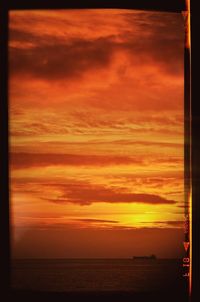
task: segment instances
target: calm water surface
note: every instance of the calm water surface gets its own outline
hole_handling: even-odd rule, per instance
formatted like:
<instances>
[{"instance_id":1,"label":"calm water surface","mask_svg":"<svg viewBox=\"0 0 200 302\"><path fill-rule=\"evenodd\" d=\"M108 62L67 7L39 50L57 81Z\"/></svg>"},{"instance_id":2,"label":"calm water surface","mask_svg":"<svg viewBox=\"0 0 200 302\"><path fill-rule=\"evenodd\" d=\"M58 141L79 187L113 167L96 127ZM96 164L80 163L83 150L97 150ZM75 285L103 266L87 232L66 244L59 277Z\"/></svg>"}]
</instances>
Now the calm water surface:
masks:
<instances>
[{"instance_id":1,"label":"calm water surface","mask_svg":"<svg viewBox=\"0 0 200 302\"><path fill-rule=\"evenodd\" d=\"M11 272L12 282L12 288L18 289L61 292L76 291L131 291L136 292L153 291L168 288L175 288L179 287L182 279L181 272L181 260L169 259L147 260L117 259L26 259L20 260L13 260Z\"/></svg>"}]
</instances>

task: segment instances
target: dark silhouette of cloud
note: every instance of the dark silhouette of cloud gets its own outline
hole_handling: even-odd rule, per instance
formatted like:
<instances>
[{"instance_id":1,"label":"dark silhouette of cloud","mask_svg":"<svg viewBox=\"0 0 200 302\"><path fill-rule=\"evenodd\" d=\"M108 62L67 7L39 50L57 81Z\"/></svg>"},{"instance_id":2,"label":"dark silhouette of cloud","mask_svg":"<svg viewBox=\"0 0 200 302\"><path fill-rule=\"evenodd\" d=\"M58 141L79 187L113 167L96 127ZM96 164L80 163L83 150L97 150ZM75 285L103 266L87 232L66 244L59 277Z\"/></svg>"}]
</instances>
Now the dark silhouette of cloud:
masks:
<instances>
[{"instance_id":1,"label":"dark silhouette of cloud","mask_svg":"<svg viewBox=\"0 0 200 302\"><path fill-rule=\"evenodd\" d=\"M111 220L95 219L86 218L84 219L73 219L73 221L83 222L90 223L111 223L111 224L115 223L119 223L120 222L115 220Z\"/></svg>"},{"instance_id":2,"label":"dark silhouette of cloud","mask_svg":"<svg viewBox=\"0 0 200 302\"><path fill-rule=\"evenodd\" d=\"M112 155L85 155L63 154L39 153L10 153L10 162L13 169L21 169L35 167L41 167L61 165L88 166L98 166L111 165L134 164L132 163L139 164L143 164L143 160L137 159L133 157Z\"/></svg>"},{"instance_id":3,"label":"dark silhouette of cloud","mask_svg":"<svg viewBox=\"0 0 200 302\"><path fill-rule=\"evenodd\" d=\"M114 53L119 50L126 51L130 58L134 58L134 65L136 56L139 64L149 63L150 62L160 66L164 71L175 75L183 73L184 30L183 23L178 15L148 13L150 14L138 15L123 14L126 25L122 32L117 37L112 33L94 38L83 37L80 32L80 38L56 36L55 35L36 33L26 31L22 28L15 28L14 24L10 29L10 42L18 42L17 46L10 46L10 68L11 74L19 75L19 74L48 80L65 79L79 77L89 70L93 69L104 68L109 65L112 60ZM50 22L47 16L46 23ZM137 31L133 31L136 25ZM76 26L78 21L74 21ZM88 25L90 21L88 18Z\"/></svg>"},{"instance_id":4,"label":"dark silhouette of cloud","mask_svg":"<svg viewBox=\"0 0 200 302\"><path fill-rule=\"evenodd\" d=\"M108 188L101 185L95 185L85 182L77 182L75 181L70 183L61 185L56 185L51 184L50 186L54 186L55 188L59 189L61 193L58 197L53 199L49 198L44 199L51 202L61 204L72 203L82 205L89 205L93 203L103 203L101 202L110 203L142 203L158 205L159 204L174 204L177 202L171 199L167 199L158 195L153 194L139 193L132 193L126 192L121 188Z\"/></svg>"},{"instance_id":5,"label":"dark silhouette of cloud","mask_svg":"<svg viewBox=\"0 0 200 302\"><path fill-rule=\"evenodd\" d=\"M61 42L55 41L53 37L48 44L44 43L40 43L40 38L38 38L38 43L34 46L30 48L22 48L10 47L10 68L11 74L18 74L50 80L63 79L80 76L87 70L105 67L107 65L111 62L112 54L114 45L112 43L108 38L100 38L93 41L82 39L75 39L68 42Z\"/></svg>"},{"instance_id":6,"label":"dark silhouette of cloud","mask_svg":"<svg viewBox=\"0 0 200 302\"><path fill-rule=\"evenodd\" d=\"M175 221L167 220L168 221L162 220L164 221L155 221L152 223L156 226L160 226L158 225L162 226L166 228L166 226L170 226L175 228L177 228L175 227L180 228L184 226L184 221L179 220ZM150 224L153 222L141 222L141 224Z\"/></svg>"}]
</instances>

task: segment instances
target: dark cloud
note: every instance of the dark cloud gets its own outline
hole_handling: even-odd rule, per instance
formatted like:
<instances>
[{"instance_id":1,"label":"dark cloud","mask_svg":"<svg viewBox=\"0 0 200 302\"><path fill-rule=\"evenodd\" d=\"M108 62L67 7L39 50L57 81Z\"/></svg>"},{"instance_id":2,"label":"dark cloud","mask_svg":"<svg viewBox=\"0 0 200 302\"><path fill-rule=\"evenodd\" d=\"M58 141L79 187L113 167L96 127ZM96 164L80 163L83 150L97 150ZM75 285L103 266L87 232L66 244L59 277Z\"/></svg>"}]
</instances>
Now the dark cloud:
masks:
<instances>
[{"instance_id":1,"label":"dark cloud","mask_svg":"<svg viewBox=\"0 0 200 302\"><path fill-rule=\"evenodd\" d=\"M177 74L183 73L184 51L184 26L183 17L179 14L159 13L145 12L134 16L134 19L128 13L126 17L132 25L137 24L140 29L137 38L135 38L135 34L131 32L132 31L127 32L127 48L129 45L130 51L135 50L140 56L147 55L154 61L159 64L168 72L172 74Z\"/></svg>"},{"instance_id":2,"label":"dark cloud","mask_svg":"<svg viewBox=\"0 0 200 302\"><path fill-rule=\"evenodd\" d=\"M46 43L38 37L38 42L32 48L24 48L10 47L10 70L11 74L18 74L51 80L56 80L56 79L81 76L83 73L89 69L96 69L104 67L111 62L113 47L114 46L111 42L109 38L101 38L91 41L84 39L74 39L67 42L54 40L54 37L48 39L50 42Z\"/></svg>"},{"instance_id":3,"label":"dark cloud","mask_svg":"<svg viewBox=\"0 0 200 302\"><path fill-rule=\"evenodd\" d=\"M184 204L182 205L178 205L179 208L187 209L191 207L190 206L189 204Z\"/></svg>"},{"instance_id":4,"label":"dark cloud","mask_svg":"<svg viewBox=\"0 0 200 302\"><path fill-rule=\"evenodd\" d=\"M160 195L141 193L130 193L119 187L107 188L103 186L99 185L92 185L91 183L83 182L71 182L71 183L60 185L55 185L51 184L50 186L55 186L55 188L59 189L61 193L58 197L53 199L44 198L49 201L60 204L71 203L82 205L89 205L93 203L105 202L106 203L137 203L156 204L154 205L163 204L172 204L176 203L176 201L159 196Z\"/></svg>"},{"instance_id":5,"label":"dark cloud","mask_svg":"<svg viewBox=\"0 0 200 302\"><path fill-rule=\"evenodd\" d=\"M179 227L177 226L183 227L184 223L184 221L166 221L166 224L176 227L175 226Z\"/></svg>"},{"instance_id":6,"label":"dark cloud","mask_svg":"<svg viewBox=\"0 0 200 302\"><path fill-rule=\"evenodd\" d=\"M86 166L84 165L91 166L97 166L112 165L131 164L135 163L136 164L143 164L143 160L137 159L130 157L126 156L108 155L84 155L66 154L36 153L10 153L10 163L13 169L21 169L35 167L41 167L52 166L63 165Z\"/></svg>"},{"instance_id":7,"label":"dark cloud","mask_svg":"<svg viewBox=\"0 0 200 302\"><path fill-rule=\"evenodd\" d=\"M122 165L129 165L133 164L140 165L144 166L150 164L148 163L155 164L164 164L170 166L172 165L183 164L183 160L177 157L173 158L165 157L167 158L158 158L155 160L144 158L119 155L97 155L93 154L89 155L81 154L72 154L50 153L18 153L10 152L10 164L13 169L19 169L36 168L54 166L94 166L101 167L99 166Z\"/></svg>"},{"instance_id":8,"label":"dark cloud","mask_svg":"<svg viewBox=\"0 0 200 302\"><path fill-rule=\"evenodd\" d=\"M176 14L170 14L146 13L144 14L130 14L124 15L127 25L127 29L123 31L117 38L114 35L101 37L94 39L86 39L80 34L80 38L66 38L47 35L41 33L35 34L18 29L13 26L10 30L10 41L19 42L26 47L10 46L10 68L11 74L19 75L18 74L51 80L59 79L63 78L80 77L88 70L108 67L115 52L119 50L125 51L129 53L129 57L133 59L133 65L137 60L139 64L144 64L149 62L157 64L167 72L171 74L179 74L183 73L184 28L181 18ZM136 32L133 30L136 24L138 28ZM27 43L31 44L31 46L26 48ZM50 22L47 17L47 23Z\"/></svg>"},{"instance_id":9,"label":"dark cloud","mask_svg":"<svg viewBox=\"0 0 200 302\"><path fill-rule=\"evenodd\" d=\"M73 221L76 221L90 223L111 223L111 224L115 223L119 223L119 221L114 220L110 220L96 219L92 219L87 218L83 219L73 219Z\"/></svg>"},{"instance_id":10,"label":"dark cloud","mask_svg":"<svg viewBox=\"0 0 200 302\"><path fill-rule=\"evenodd\" d=\"M10 27L9 30L9 40L12 42L30 43L37 43L38 39L36 35L32 34L29 32L23 30L17 29L13 27Z\"/></svg>"},{"instance_id":11,"label":"dark cloud","mask_svg":"<svg viewBox=\"0 0 200 302\"><path fill-rule=\"evenodd\" d=\"M161 221L154 221L153 224L157 226L160 226L158 225L165 227L166 229L166 225L169 226L171 226L175 228L178 227L176 228L180 228L184 226L184 221L176 220L178 221L168 221L170 220L164 221L165 220ZM153 222L141 222L141 224L150 224Z\"/></svg>"}]
</instances>

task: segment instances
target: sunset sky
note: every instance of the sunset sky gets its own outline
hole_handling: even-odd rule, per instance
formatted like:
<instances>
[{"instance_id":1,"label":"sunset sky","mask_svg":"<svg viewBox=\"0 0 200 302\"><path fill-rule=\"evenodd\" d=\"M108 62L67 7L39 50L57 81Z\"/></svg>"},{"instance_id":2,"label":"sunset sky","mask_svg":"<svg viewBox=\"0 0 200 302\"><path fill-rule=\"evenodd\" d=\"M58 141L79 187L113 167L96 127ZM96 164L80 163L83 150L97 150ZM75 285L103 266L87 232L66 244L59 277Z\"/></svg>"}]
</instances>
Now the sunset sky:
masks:
<instances>
[{"instance_id":1,"label":"sunset sky","mask_svg":"<svg viewBox=\"0 0 200 302\"><path fill-rule=\"evenodd\" d=\"M13 257L131 257L135 255L156 253L159 257L181 257L183 251L183 211L184 199L183 176L183 153L184 135L183 131L184 79L183 74L184 30L182 14L112 9L90 10L76 10L44 11L10 11L9 59L10 65L9 87L10 117L10 156L12 248Z\"/></svg>"}]
</instances>

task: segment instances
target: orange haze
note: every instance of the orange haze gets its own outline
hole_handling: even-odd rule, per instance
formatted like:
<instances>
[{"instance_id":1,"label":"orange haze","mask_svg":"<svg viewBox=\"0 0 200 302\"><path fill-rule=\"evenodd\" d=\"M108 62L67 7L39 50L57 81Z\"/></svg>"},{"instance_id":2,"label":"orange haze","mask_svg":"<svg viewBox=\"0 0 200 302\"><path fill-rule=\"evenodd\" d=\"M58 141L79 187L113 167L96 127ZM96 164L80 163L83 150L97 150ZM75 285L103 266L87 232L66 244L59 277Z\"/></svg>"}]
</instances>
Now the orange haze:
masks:
<instances>
[{"instance_id":1,"label":"orange haze","mask_svg":"<svg viewBox=\"0 0 200 302\"><path fill-rule=\"evenodd\" d=\"M184 25L181 14L124 10L86 10L38 11L10 11L10 22L9 60L10 64L9 92L10 102L10 151L11 197L12 251L14 257L128 257L134 255L154 253L161 257L180 257L182 252L183 226L183 145L184 141L183 126L183 80Z\"/></svg>"}]
</instances>

